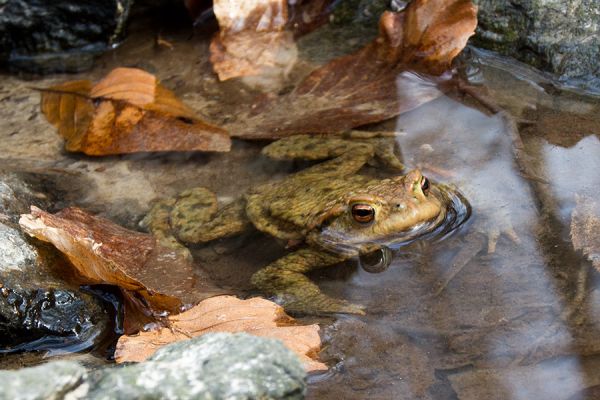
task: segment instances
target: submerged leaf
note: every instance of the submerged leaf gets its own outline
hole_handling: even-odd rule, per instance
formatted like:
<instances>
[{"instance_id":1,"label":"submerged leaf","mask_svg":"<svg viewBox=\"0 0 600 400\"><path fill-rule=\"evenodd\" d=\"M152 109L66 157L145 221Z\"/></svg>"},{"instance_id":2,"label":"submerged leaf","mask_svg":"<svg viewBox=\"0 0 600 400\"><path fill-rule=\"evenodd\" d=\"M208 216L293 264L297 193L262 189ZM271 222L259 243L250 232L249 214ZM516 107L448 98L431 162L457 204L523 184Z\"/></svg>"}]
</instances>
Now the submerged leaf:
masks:
<instances>
[{"instance_id":1,"label":"submerged leaf","mask_svg":"<svg viewBox=\"0 0 600 400\"><path fill-rule=\"evenodd\" d=\"M307 76L292 92L278 97L264 98L251 106L249 111L229 126L233 136L251 139L273 139L301 133L338 133L359 126L384 120L413 109L440 96L439 83L449 79L451 74L444 74L450 67L452 60L462 49L477 25L476 8L470 0L414 0L401 12L385 12L380 19L380 34L376 40L354 54L335 59Z\"/></svg>"},{"instance_id":2,"label":"submerged leaf","mask_svg":"<svg viewBox=\"0 0 600 400\"><path fill-rule=\"evenodd\" d=\"M246 332L254 335L279 339L299 356L308 371L327 370L326 366L315 359L321 345L319 334L319 328L317 324L302 326L293 324L294 320L284 313L283 308L272 302L261 298L252 298L245 301L232 296L218 296L203 301L196 306L180 314L169 317L169 327L153 331L142 332L134 336L122 336L118 341L115 353L115 358L118 363L125 362L137 362L144 361L160 348L168 344L213 332Z\"/></svg>"},{"instance_id":3,"label":"submerged leaf","mask_svg":"<svg viewBox=\"0 0 600 400\"><path fill-rule=\"evenodd\" d=\"M583 195L576 195L576 206L573 212L571 223L571 236L574 248L582 251L592 263L596 269L600 271L600 202L593 198Z\"/></svg>"},{"instance_id":4,"label":"submerged leaf","mask_svg":"<svg viewBox=\"0 0 600 400\"><path fill-rule=\"evenodd\" d=\"M33 206L30 214L22 215L19 224L30 235L53 244L69 259L84 284L110 284L122 288L131 302L144 309L145 314L150 317L156 317L165 313L176 313L186 306L194 304L201 300L225 292L212 285L209 279L196 273L188 253L163 246L154 236L126 229L106 219L94 216L79 208L66 208L56 214L50 214Z\"/></svg>"},{"instance_id":5,"label":"submerged leaf","mask_svg":"<svg viewBox=\"0 0 600 400\"><path fill-rule=\"evenodd\" d=\"M230 147L230 140L225 130L196 118L192 110L184 104L169 90L163 87L154 76L142 70L130 68L116 68L93 87L90 81L76 81L42 89L41 104L42 112L66 140L66 150L76 152L83 152L89 155L107 155L140 152L165 151L228 151Z\"/></svg>"},{"instance_id":6,"label":"submerged leaf","mask_svg":"<svg viewBox=\"0 0 600 400\"><path fill-rule=\"evenodd\" d=\"M215 0L213 4L213 10L219 22L220 31L213 39L210 46L210 59L220 80L225 80L237 77L256 77L257 81L246 81L263 87L276 87L280 85L296 61L298 53L293 34L285 29L288 19L288 9L287 0Z\"/></svg>"},{"instance_id":7,"label":"submerged leaf","mask_svg":"<svg viewBox=\"0 0 600 400\"><path fill-rule=\"evenodd\" d=\"M42 93L41 100L41 110L51 124L57 127L59 132L67 141L67 147L80 147L90 124L94 113L94 105L92 100L88 97L93 84L89 81L84 80L69 82L49 88Z\"/></svg>"}]
</instances>

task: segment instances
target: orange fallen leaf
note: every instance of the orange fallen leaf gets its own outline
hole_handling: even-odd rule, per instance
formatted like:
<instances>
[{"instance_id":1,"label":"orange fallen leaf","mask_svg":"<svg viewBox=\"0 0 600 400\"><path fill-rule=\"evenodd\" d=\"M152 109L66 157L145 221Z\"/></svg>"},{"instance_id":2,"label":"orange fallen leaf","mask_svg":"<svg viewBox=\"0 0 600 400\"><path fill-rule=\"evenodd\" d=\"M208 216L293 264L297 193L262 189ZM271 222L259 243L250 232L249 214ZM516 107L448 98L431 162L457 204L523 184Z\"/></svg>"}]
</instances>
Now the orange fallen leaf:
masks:
<instances>
[{"instance_id":1,"label":"orange fallen leaf","mask_svg":"<svg viewBox=\"0 0 600 400\"><path fill-rule=\"evenodd\" d=\"M276 87L280 85L295 63L298 55L298 51L291 31L286 30L288 19L288 9L287 0L214 0L213 9L221 30L213 38L210 45L210 59L220 80L225 80L237 77L258 77L257 81L246 81L248 83L263 87Z\"/></svg>"},{"instance_id":2,"label":"orange fallen leaf","mask_svg":"<svg viewBox=\"0 0 600 400\"><path fill-rule=\"evenodd\" d=\"M205 122L197 118L192 110L180 101L172 92L161 85L155 76L139 69L129 68L116 68L95 85L88 81L73 81L41 90L41 109L48 121L57 127L60 135L66 139L66 150L74 152L82 152L88 155L108 155L141 152L168 151L229 151L231 143L227 131Z\"/></svg>"},{"instance_id":3,"label":"orange fallen leaf","mask_svg":"<svg viewBox=\"0 0 600 400\"><path fill-rule=\"evenodd\" d=\"M69 259L83 284L108 284L115 285L123 289L129 303L136 306L149 317L158 317L166 313L178 313L185 307L195 304L201 300L225 292L212 285L208 277L200 275L193 267L189 253L172 249L162 245L154 236L126 229L106 219L92 215L81 209L73 207L64 209L56 214L50 214L32 205L30 214L23 214L19 222L24 231L40 240L52 243Z\"/></svg>"},{"instance_id":4,"label":"orange fallen leaf","mask_svg":"<svg viewBox=\"0 0 600 400\"><path fill-rule=\"evenodd\" d=\"M301 133L337 133L346 131L355 127L384 120L413 109L440 96L443 92L439 84L449 80L452 74L444 73L450 69L453 58L460 52L475 29L477 22L476 14L477 9L470 0L414 0L401 12L385 12L380 19L380 34L376 40L354 54L335 59L309 75L290 93L274 97L264 97L252 105L248 111L238 113L242 117L228 126L233 136L249 139L273 139Z\"/></svg>"},{"instance_id":5,"label":"orange fallen leaf","mask_svg":"<svg viewBox=\"0 0 600 400\"><path fill-rule=\"evenodd\" d=\"M168 317L169 327L153 331L141 332L134 336L121 336L116 346L115 357L116 363L129 362L141 362L149 357L160 348L168 344L213 332L245 332L254 335L279 339L289 348L299 356L308 371L326 370L328 366L316 360L321 344L318 325L294 325L294 320L284 312L283 308L272 302L261 298L252 298L245 301L232 296L217 296L203 301L196 306L180 314Z\"/></svg>"}]
</instances>

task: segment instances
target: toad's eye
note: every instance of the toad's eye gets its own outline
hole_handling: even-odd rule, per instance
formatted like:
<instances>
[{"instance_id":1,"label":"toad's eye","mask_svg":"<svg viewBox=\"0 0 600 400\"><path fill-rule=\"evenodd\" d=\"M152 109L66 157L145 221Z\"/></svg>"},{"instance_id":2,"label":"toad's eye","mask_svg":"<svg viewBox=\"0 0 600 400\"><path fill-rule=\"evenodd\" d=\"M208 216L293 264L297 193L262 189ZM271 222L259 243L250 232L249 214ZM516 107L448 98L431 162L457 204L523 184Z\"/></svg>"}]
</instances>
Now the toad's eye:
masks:
<instances>
[{"instance_id":1,"label":"toad's eye","mask_svg":"<svg viewBox=\"0 0 600 400\"><path fill-rule=\"evenodd\" d=\"M429 192L430 188L430 184L429 180L425 177L422 177L421 184L421 189L424 195L427 196Z\"/></svg>"},{"instance_id":2,"label":"toad's eye","mask_svg":"<svg viewBox=\"0 0 600 400\"><path fill-rule=\"evenodd\" d=\"M354 204L351 210L354 220L362 224L366 224L372 222L375 216L375 211L373 207L367 204Z\"/></svg>"}]
</instances>

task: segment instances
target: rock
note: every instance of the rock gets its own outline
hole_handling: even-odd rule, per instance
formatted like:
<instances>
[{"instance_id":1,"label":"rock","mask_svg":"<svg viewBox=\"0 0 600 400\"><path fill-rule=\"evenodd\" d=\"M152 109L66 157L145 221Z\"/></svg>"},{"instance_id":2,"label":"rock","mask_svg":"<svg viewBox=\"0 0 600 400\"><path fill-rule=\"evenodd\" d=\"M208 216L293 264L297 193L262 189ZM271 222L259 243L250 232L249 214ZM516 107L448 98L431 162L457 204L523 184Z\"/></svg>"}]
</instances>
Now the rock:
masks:
<instances>
[{"instance_id":1,"label":"rock","mask_svg":"<svg viewBox=\"0 0 600 400\"><path fill-rule=\"evenodd\" d=\"M133 0L88 0L84 1L64 0L51 1L35 0L0 0L0 58L11 68L18 71L25 70L33 72L75 72L90 68L95 56L110 48L120 40Z\"/></svg>"},{"instance_id":2,"label":"rock","mask_svg":"<svg viewBox=\"0 0 600 400\"><path fill-rule=\"evenodd\" d=\"M65 262L54 249L41 243L36 243L21 231L16 222L20 214L29 210L29 204L45 205L43 194L35 192L19 175L11 173L0 173L0 353L19 351L24 349L35 350L63 348L68 345L71 350L80 350L91 346L107 327L109 319L101 300L79 290L77 285L71 285L60 279L60 267Z\"/></svg>"},{"instance_id":3,"label":"rock","mask_svg":"<svg viewBox=\"0 0 600 400\"><path fill-rule=\"evenodd\" d=\"M34 367L13 371L0 371L0 382L2 382L2 390L0 393L0 399L23 400L61 399L65 398L69 394L72 399L83 398L76 395L78 393L77 389L81 387L88 375L86 369L76 362L62 361L57 361ZM85 394L85 387L83 391Z\"/></svg>"},{"instance_id":4,"label":"rock","mask_svg":"<svg viewBox=\"0 0 600 400\"><path fill-rule=\"evenodd\" d=\"M245 334L235 334L215 333L202 336L186 341L178 342L160 349L146 362L108 370L91 391L90 397L96 399L129 399L133 398L156 399L170 398L185 399L302 399L305 393L304 370L298 358L278 340L261 338Z\"/></svg>"},{"instance_id":5,"label":"rock","mask_svg":"<svg viewBox=\"0 0 600 400\"><path fill-rule=\"evenodd\" d=\"M559 80L572 85L600 90L600 68L598 62L600 55L600 3L596 0L518 0L511 1L498 0L474 0L479 6L479 22L475 44L511 56L543 70L549 71L557 75Z\"/></svg>"},{"instance_id":6,"label":"rock","mask_svg":"<svg viewBox=\"0 0 600 400\"><path fill-rule=\"evenodd\" d=\"M61 361L51 362L41 366L13 371L0 371L0 380L3 384L0 399L37 399L82 398L95 400L108 399L223 399L302 399L305 393L305 372L298 358L279 341L242 334L215 333L172 344L161 349L146 362L119 367L110 367L89 373L77 363Z\"/></svg>"}]
</instances>

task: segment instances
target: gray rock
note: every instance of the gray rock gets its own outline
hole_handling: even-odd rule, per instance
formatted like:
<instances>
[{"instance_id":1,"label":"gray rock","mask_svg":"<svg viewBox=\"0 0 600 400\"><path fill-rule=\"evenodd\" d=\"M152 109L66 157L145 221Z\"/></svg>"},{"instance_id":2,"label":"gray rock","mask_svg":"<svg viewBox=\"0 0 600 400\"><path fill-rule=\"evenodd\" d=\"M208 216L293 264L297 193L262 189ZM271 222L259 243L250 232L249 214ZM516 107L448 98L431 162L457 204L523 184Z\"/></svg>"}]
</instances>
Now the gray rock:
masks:
<instances>
[{"instance_id":1,"label":"gray rock","mask_svg":"<svg viewBox=\"0 0 600 400\"><path fill-rule=\"evenodd\" d=\"M56 361L39 366L13 371L0 371L0 385L2 389L0 392L0 399L5 400L51 400L68 398L73 400L83 398L87 390L84 383L88 375L87 370L76 362L60 361Z\"/></svg>"},{"instance_id":2,"label":"gray rock","mask_svg":"<svg viewBox=\"0 0 600 400\"><path fill-rule=\"evenodd\" d=\"M35 72L44 72L65 71L72 72L90 68L95 56L109 48L120 40L133 0L58 0L54 1L34 0L2 0L0 4L0 59L16 70L24 69Z\"/></svg>"},{"instance_id":3,"label":"gray rock","mask_svg":"<svg viewBox=\"0 0 600 400\"><path fill-rule=\"evenodd\" d=\"M176 343L161 349L146 362L107 370L105 374L91 390L90 399L130 399L134 398L159 399L302 399L305 392L305 372L297 357L278 340L261 338L245 334L229 334L220 333L206 335L186 341Z\"/></svg>"},{"instance_id":4,"label":"gray rock","mask_svg":"<svg viewBox=\"0 0 600 400\"><path fill-rule=\"evenodd\" d=\"M596 0L476 0L479 6L479 22L475 44L511 56L543 70L549 71L557 75L559 79L569 85L600 90L600 11L600 3Z\"/></svg>"},{"instance_id":5,"label":"gray rock","mask_svg":"<svg viewBox=\"0 0 600 400\"><path fill-rule=\"evenodd\" d=\"M21 231L17 223L20 214L28 212L30 203L47 208L43 194L32 189L19 175L11 173L0 173L0 353L8 353L26 349L31 350L54 349L68 347L72 350L78 350L89 347L98 339L107 327L109 320L108 315L101 301L95 297L80 291L77 286L69 284L61 279L61 274L65 276L64 261L53 247L39 242L35 242Z\"/></svg>"},{"instance_id":6,"label":"gray rock","mask_svg":"<svg viewBox=\"0 0 600 400\"><path fill-rule=\"evenodd\" d=\"M305 392L305 372L298 358L278 340L262 338L244 334L214 333L164 347L146 362L106 368L89 373L77 363L60 361L52 362L41 366L14 371L0 371L0 400L43 399L77 399L81 398L97 400L111 399L303 399Z\"/></svg>"}]
</instances>

